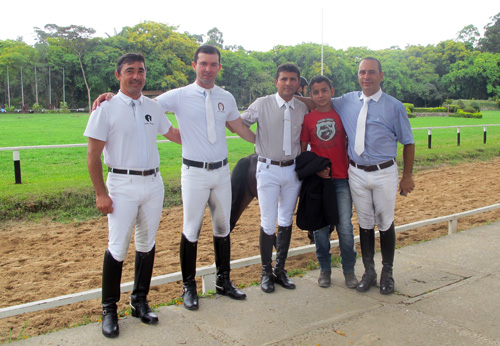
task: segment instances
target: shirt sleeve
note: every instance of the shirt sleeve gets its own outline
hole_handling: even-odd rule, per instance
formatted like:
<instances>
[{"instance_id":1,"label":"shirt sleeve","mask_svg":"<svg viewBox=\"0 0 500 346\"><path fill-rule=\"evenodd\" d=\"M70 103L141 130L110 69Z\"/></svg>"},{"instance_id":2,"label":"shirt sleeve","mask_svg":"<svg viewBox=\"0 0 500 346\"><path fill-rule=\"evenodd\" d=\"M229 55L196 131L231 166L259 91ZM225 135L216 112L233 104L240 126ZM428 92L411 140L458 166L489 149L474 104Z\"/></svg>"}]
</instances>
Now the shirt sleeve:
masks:
<instances>
[{"instance_id":1,"label":"shirt sleeve","mask_svg":"<svg viewBox=\"0 0 500 346\"><path fill-rule=\"evenodd\" d=\"M310 143L309 124L309 120L308 122L309 116L308 118L307 114L302 125L302 128L300 137L300 141L303 142Z\"/></svg>"},{"instance_id":2,"label":"shirt sleeve","mask_svg":"<svg viewBox=\"0 0 500 346\"><path fill-rule=\"evenodd\" d=\"M157 101L160 105L164 112L170 111L171 112L177 113L178 109L180 89L174 89L169 91L162 94L156 98Z\"/></svg>"},{"instance_id":3,"label":"shirt sleeve","mask_svg":"<svg viewBox=\"0 0 500 346\"><path fill-rule=\"evenodd\" d=\"M102 141L106 141L108 136L109 130L109 123L107 113L106 111L107 105L103 104L91 113L87 126L84 133L84 136Z\"/></svg>"},{"instance_id":4,"label":"shirt sleeve","mask_svg":"<svg viewBox=\"0 0 500 346\"><path fill-rule=\"evenodd\" d=\"M249 127L254 124L258 120L259 114L258 100L252 103L247 110L244 111L241 116L242 119L244 124Z\"/></svg>"}]
</instances>

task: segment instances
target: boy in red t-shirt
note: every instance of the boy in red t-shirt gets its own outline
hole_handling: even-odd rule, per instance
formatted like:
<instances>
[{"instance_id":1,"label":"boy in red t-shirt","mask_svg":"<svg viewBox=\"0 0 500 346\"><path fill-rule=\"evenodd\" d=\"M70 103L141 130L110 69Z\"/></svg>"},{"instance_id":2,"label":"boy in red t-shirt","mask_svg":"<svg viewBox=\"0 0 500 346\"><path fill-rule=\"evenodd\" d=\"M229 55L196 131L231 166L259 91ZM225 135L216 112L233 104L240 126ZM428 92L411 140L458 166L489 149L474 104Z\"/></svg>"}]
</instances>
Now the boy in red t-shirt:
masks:
<instances>
[{"instance_id":1,"label":"boy in red t-shirt","mask_svg":"<svg viewBox=\"0 0 500 346\"><path fill-rule=\"evenodd\" d=\"M314 231L314 238L316 246L316 254L321 269L318 283L320 287L330 287L331 280L330 230L336 229L338 234L342 265L346 286L350 288L356 288L358 283L354 270L357 255L354 246L353 226L351 221L352 215L352 200L349 187L348 174L348 160L346 142L346 134L339 115L332 107L331 100L335 91L329 79L323 76L315 76L309 83L310 96L316 105L316 109L305 116L300 139L302 152L306 151L309 144L312 152L320 156L328 158L332 166L316 174L322 178L331 180L335 187L339 216L339 224L331 225Z\"/></svg>"}]
</instances>

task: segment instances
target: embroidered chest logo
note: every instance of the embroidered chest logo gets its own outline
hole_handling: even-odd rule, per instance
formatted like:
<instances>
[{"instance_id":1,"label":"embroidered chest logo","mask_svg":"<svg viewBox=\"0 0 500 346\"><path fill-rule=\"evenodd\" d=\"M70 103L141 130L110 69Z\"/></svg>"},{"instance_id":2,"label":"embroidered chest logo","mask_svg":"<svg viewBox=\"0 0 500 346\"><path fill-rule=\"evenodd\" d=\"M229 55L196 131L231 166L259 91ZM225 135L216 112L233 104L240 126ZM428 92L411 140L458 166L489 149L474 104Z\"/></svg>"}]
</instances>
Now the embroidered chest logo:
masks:
<instances>
[{"instance_id":1,"label":"embroidered chest logo","mask_svg":"<svg viewBox=\"0 0 500 346\"><path fill-rule=\"evenodd\" d=\"M145 125L153 125L154 123L152 121L152 116L150 114L146 114L144 118L145 118L146 122L145 121Z\"/></svg>"},{"instance_id":2,"label":"embroidered chest logo","mask_svg":"<svg viewBox=\"0 0 500 346\"><path fill-rule=\"evenodd\" d=\"M327 118L325 119L319 120L316 125L316 134L318 138L319 139L323 141L327 141L332 139L335 135L336 131L335 125L335 121L331 118Z\"/></svg>"}]
</instances>

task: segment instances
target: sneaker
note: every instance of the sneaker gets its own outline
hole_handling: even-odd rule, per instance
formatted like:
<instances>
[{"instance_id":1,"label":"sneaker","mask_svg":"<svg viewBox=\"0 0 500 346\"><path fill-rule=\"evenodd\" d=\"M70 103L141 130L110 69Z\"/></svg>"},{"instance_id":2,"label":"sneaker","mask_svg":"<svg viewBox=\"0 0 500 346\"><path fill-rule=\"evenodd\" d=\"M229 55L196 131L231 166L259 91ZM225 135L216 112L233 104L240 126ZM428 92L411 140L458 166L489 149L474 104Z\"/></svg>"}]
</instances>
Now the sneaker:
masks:
<instances>
[{"instance_id":1,"label":"sneaker","mask_svg":"<svg viewBox=\"0 0 500 346\"><path fill-rule=\"evenodd\" d=\"M318 285L321 287L326 288L330 287L331 283L331 271L320 271L320 275L318 279Z\"/></svg>"},{"instance_id":2,"label":"sneaker","mask_svg":"<svg viewBox=\"0 0 500 346\"><path fill-rule=\"evenodd\" d=\"M350 273L344 273L345 281L347 287L351 289L355 289L358 285L358 281L356 276L355 276L354 272Z\"/></svg>"}]
</instances>

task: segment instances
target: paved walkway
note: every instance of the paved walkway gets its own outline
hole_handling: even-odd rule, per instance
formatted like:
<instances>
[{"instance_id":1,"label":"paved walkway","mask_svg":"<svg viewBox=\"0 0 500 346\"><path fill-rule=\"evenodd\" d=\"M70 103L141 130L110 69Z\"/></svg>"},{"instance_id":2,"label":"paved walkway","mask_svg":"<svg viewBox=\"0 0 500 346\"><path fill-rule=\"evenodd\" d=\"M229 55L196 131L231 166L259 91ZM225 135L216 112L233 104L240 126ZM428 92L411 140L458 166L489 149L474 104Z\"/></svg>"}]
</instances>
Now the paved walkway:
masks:
<instances>
[{"instance_id":1,"label":"paved walkway","mask_svg":"<svg viewBox=\"0 0 500 346\"><path fill-rule=\"evenodd\" d=\"M132 317L120 319L120 336L116 339L107 339L102 336L100 322L19 341L15 345L213 345L385 345L500 345L500 221L490 224L396 250L395 274L397 294L386 296L380 295L377 287L364 294L348 289L344 286L342 272L338 269L333 270L333 286L327 289L317 286L318 270L308 272L303 278L294 278L297 290L286 290L278 286L273 294L263 293L258 285L246 289L247 301L236 301L221 296L200 300L200 311L189 311L180 306L161 307L158 311L160 322L157 326L149 326ZM362 273L362 264L359 260L356 269L358 276ZM380 253L377 253L377 268L380 273Z\"/></svg>"}]
</instances>

